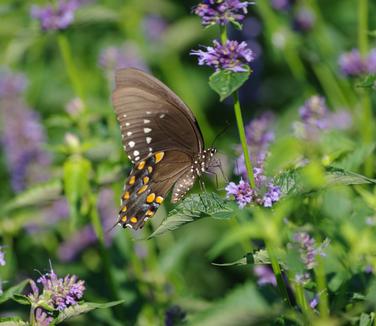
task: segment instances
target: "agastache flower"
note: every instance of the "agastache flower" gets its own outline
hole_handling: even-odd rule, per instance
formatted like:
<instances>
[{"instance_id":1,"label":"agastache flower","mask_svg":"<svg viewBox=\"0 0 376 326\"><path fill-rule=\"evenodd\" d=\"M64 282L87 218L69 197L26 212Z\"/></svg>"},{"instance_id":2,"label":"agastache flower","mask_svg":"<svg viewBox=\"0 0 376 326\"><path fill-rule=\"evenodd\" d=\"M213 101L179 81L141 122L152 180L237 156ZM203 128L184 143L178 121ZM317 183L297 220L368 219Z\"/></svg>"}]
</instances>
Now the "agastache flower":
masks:
<instances>
[{"instance_id":1,"label":"agastache flower","mask_svg":"<svg viewBox=\"0 0 376 326\"><path fill-rule=\"evenodd\" d=\"M296 245L297 243L301 257L306 269L310 270L314 268L316 264L316 256L324 256L326 255L324 251L326 249L330 242L327 238L317 247L315 240L306 232L297 232L293 238Z\"/></svg>"},{"instance_id":2,"label":"agastache flower","mask_svg":"<svg viewBox=\"0 0 376 326\"><path fill-rule=\"evenodd\" d=\"M271 268L266 265L258 265L254 267L253 271L255 275L256 275L258 279L257 282L259 285L263 285L270 284L274 286L278 285L277 284L276 278Z\"/></svg>"},{"instance_id":3,"label":"agastache flower","mask_svg":"<svg viewBox=\"0 0 376 326\"><path fill-rule=\"evenodd\" d=\"M73 21L76 10L86 1L78 0L59 0L56 5L52 5L40 6L33 5L31 9L31 16L36 19L39 20L41 27L44 31L53 30L61 30L65 29L70 26Z\"/></svg>"},{"instance_id":4,"label":"agastache flower","mask_svg":"<svg viewBox=\"0 0 376 326\"><path fill-rule=\"evenodd\" d=\"M253 190L248 183L241 179L238 185L233 182L231 182L227 185L225 189L227 192L227 197L233 196L235 200L238 204L240 208L244 208L248 203L254 203L266 207L272 207L273 204L279 200L281 196L281 192L280 188L272 183L268 179L263 173L263 168L255 168L253 169L256 187Z\"/></svg>"},{"instance_id":5,"label":"agastache flower","mask_svg":"<svg viewBox=\"0 0 376 326\"><path fill-rule=\"evenodd\" d=\"M161 38L168 25L166 21L160 16L156 15L149 15L144 18L143 23L143 28L145 36L152 42L156 42L160 41Z\"/></svg>"},{"instance_id":6,"label":"agastache flower","mask_svg":"<svg viewBox=\"0 0 376 326\"><path fill-rule=\"evenodd\" d=\"M0 266L5 266L6 263L5 258L5 254L3 250L3 247L0 246Z\"/></svg>"},{"instance_id":7,"label":"agastache flower","mask_svg":"<svg viewBox=\"0 0 376 326\"><path fill-rule=\"evenodd\" d=\"M16 96L24 91L26 87L27 83L26 79L24 75L19 73L11 73L10 71L6 70L1 70L0 73L0 98L4 99L7 98Z\"/></svg>"},{"instance_id":8,"label":"agastache flower","mask_svg":"<svg viewBox=\"0 0 376 326\"><path fill-rule=\"evenodd\" d=\"M247 7L252 3L247 1L233 0L204 0L203 2L197 5L194 9L194 13L200 17L204 26L208 26L216 24L221 25L225 25L230 22L236 24L241 23L244 19L247 13Z\"/></svg>"},{"instance_id":9,"label":"agastache flower","mask_svg":"<svg viewBox=\"0 0 376 326\"><path fill-rule=\"evenodd\" d=\"M326 104L325 98L315 95L308 99L299 110L300 120L293 123L294 132L297 137L313 140L318 138L322 130L329 130L333 129L344 130L352 126L352 116L345 110L340 110L336 112L330 112Z\"/></svg>"},{"instance_id":10,"label":"agastache flower","mask_svg":"<svg viewBox=\"0 0 376 326\"><path fill-rule=\"evenodd\" d=\"M279 10L287 10L290 6L292 1L290 0L271 0L271 5L274 9Z\"/></svg>"},{"instance_id":11,"label":"agastache flower","mask_svg":"<svg viewBox=\"0 0 376 326\"><path fill-rule=\"evenodd\" d=\"M38 326L47 326L51 325L53 321L53 317L48 315L48 313L43 310L44 309L38 307L35 311L35 320Z\"/></svg>"},{"instance_id":12,"label":"agastache flower","mask_svg":"<svg viewBox=\"0 0 376 326\"><path fill-rule=\"evenodd\" d=\"M13 190L17 192L24 190L29 184L46 180L49 176L45 168L50 162L50 156L43 148L46 141L46 136L38 113L27 107L19 93L23 88L26 83L21 76L8 73L0 76L0 85L14 85L6 88L14 90L0 99L2 107L1 114L3 123L1 139L7 163L11 177L11 182ZM14 83L15 79L20 82Z\"/></svg>"},{"instance_id":13,"label":"agastache flower","mask_svg":"<svg viewBox=\"0 0 376 326\"><path fill-rule=\"evenodd\" d=\"M28 296L32 303L37 306L43 303L48 305L57 310L61 311L70 306L77 304L78 302L83 296L85 289L84 281L78 280L77 276L73 275L72 276L68 275L63 278L59 278L51 268L50 272L43 275L36 281L42 285L42 289L41 294L37 285L32 279L30 283L32 291Z\"/></svg>"},{"instance_id":14,"label":"agastache flower","mask_svg":"<svg viewBox=\"0 0 376 326\"><path fill-rule=\"evenodd\" d=\"M236 41L231 40L227 40L225 45L223 45L215 39L213 42L213 47L206 47L206 51L202 50L192 50L190 55L198 55L199 65L206 65L215 69L215 71L224 70L229 70L235 72L243 72L247 71L246 65L254 59L252 51L247 46L246 42L239 43Z\"/></svg>"},{"instance_id":15,"label":"agastache flower","mask_svg":"<svg viewBox=\"0 0 376 326\"><path fill-rule=\"evenodd\" d=\"M358 49L354 49L347 53L343 53L340 57L338 62L341 70L343 74L349 76L353 77L357 77L366 74L376 74L376 48L370 50L368 55L363 57Z\"/></svg>"},{"instance_id":16,"label":"agastache flower","mask_svg":"<svg viewBox=\"0 0 376 326\"><path fill-rule=\"evenodd\" d=\"M312 10L308 8L300 8L296 13L294 17L294 25L297 30L304 32L310 31L313 27L315 23L316 19L316 18Z\"/></svg>"}]
</instances>

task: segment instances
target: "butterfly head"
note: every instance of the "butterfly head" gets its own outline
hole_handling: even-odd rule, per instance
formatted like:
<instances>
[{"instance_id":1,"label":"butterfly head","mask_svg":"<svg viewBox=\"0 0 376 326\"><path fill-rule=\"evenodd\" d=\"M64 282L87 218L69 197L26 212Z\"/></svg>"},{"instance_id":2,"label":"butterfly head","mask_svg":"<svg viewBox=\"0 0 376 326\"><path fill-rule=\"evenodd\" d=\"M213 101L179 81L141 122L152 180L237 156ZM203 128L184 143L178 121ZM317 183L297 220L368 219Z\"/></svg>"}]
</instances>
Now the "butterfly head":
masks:
<instances>
[{"instance_id":1,"label":"butterfly head","mask_svg":"<svg viewBox=\"0 0 376 326\"><path fill-rule=\"evenodd\" d=\"M204 150L198 154L197 155L193 162L191 170L198 176L202 175L204 173L212 166L212 162L216 153L217 150L214 148L209 148L205 150Z\"/></svg>"}]
</instances>

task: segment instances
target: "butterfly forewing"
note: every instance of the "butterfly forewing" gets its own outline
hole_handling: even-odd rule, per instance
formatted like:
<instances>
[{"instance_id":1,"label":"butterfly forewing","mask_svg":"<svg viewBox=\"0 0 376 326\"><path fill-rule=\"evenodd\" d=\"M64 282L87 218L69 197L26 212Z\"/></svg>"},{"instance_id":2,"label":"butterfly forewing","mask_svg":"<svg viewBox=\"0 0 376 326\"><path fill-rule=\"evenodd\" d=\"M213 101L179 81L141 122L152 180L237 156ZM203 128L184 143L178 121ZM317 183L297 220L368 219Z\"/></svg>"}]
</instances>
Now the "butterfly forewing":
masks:
<instances>
[{"instance_id":1,"label":"butterfly forewing","mask_svg":"<svg viewBox=\"0 0 376 326\"><path fill-rule=\"evenodd\" d=\"M135 69L127 69L118 71L116 81L116 87L112 98L115 109L121 128L123 145L133 163L145 158L148 154L160 151L174 150L180 150L189 153L196 153L202 151L203 143L201 133L195 120L191 112L179 98L168 88L153 77Z\"/></svg>"}]
</instances>

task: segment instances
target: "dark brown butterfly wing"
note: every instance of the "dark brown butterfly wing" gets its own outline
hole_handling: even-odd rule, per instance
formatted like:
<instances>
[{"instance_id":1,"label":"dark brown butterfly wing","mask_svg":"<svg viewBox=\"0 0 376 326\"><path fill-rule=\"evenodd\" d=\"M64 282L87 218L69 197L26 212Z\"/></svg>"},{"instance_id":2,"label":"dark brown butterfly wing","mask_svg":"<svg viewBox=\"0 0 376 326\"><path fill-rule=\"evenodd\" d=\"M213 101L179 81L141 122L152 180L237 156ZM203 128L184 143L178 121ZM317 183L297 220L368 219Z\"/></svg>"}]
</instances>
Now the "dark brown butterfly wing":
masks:
<instances>
[{"instance_id":1,"label":"dark brown butterfly wing","mask_svg":"<svg viewBox=\"0 0 376 326\"><path fill-rule=\"evenodd\" d=\"M112 99L115 110L121 129L123 145L133 163L135 163L145 158L150 154L160 151L177 150L185 152L192 155L203 150L203 140L201 132L192 113L186 105L166 86L155 78L139 70L130 68L118 70L116 74L116 88L113 94Z\"/></svg>"},{"instance_id":2,"label":"dark brown butterfly wing","mask_svg":"<svg viewBox=\"0 0 376 326\"><path fill-rule=\"evenodd\" d=\"M127 226L136 229L142 227L145 221L153 216L174 184L189 172L191 167L190 157L185 153L178 151L168 151L166 152L159 152L137 163L131 173L126 182L119 216L119 221L124 227Z\"/></svg>"}]
</instances>

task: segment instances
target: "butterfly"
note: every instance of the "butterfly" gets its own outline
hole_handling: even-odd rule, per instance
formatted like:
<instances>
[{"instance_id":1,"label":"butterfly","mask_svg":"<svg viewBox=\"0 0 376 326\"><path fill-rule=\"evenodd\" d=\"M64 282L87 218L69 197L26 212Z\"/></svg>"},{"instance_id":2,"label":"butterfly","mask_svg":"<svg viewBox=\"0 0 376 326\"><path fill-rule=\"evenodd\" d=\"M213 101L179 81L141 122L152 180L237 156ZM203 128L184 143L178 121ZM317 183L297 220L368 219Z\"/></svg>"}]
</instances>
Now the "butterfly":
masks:
<instances>
[{"instance_id":1,"label":"butterfly","mask_svg":"<svg viewBox=\"0 0 376 326\"><path fill-rule=\"evenodd\" d=\"M171 203L177 203L193 187L195 180L208 170L214 162L215 148L204 149L203 137L197 122L192 112L174 92L156 78L140 70L130 68L117 70L115 76L115 89L112 95L112 102L118 121L120 125L123 147L129 158L133 164L133 168L125 183L124 190L121 200L118 223L124 227L135 229L141 228L147 220L153 216L172 188Z\"/></svg>"}]
</instances>

